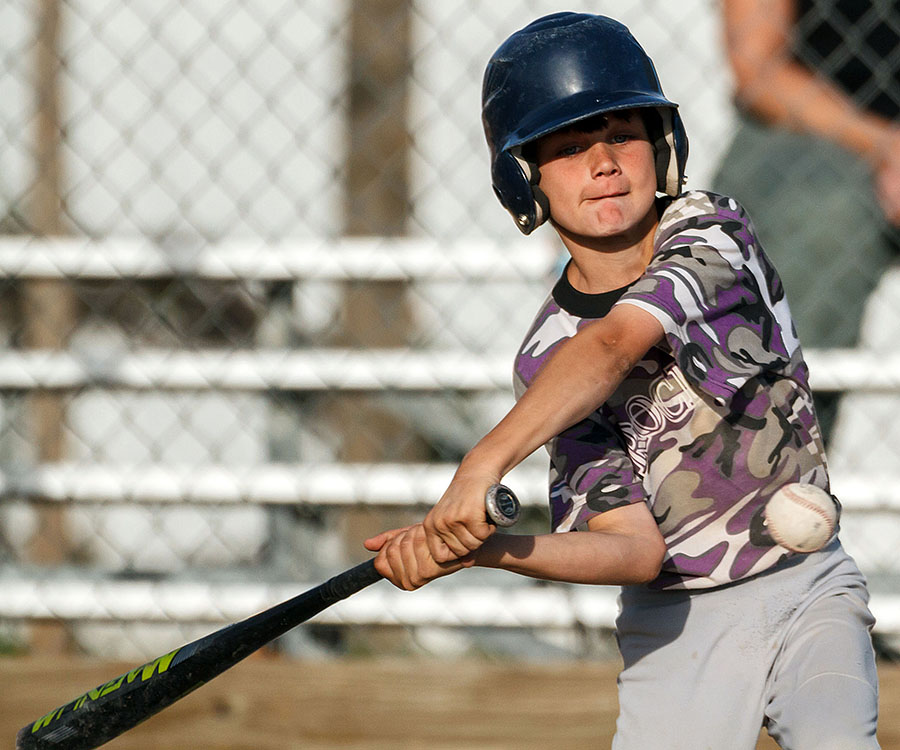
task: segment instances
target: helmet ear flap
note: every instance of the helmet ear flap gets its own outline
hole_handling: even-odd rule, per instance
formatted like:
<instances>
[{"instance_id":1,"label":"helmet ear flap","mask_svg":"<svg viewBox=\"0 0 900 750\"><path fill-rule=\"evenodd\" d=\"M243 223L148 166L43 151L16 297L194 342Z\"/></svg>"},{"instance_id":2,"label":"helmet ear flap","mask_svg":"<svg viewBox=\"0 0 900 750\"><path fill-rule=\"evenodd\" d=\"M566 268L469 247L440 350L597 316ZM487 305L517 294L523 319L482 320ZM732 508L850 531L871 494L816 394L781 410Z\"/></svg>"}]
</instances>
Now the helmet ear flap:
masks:
<instances>
[{"instance_id":1,"label":"helmet ear flap","mask_svg":"<svg viewBox=\"0 0 900 750\"><path fill-rule=\"evenodd\" d=\"M546 195L539 189L540 173L535 163L525 160L521 155L521 147L499 153L492 166L492 180L495 193L504 207L508 210L522 233L528 235L549 218L549 202Z\"/></svg>"},{"instance_id":2,"label":"helmet ear flap","mask_svg":"<svg viewBox=\"0 0 900 750\"><path fill-rule=\"evenodd\" d=\"M658 192L674 197L680 194L685 177L683 170L687 159L688 141L680 115L674 108L661 107L646 111L645 117L654 147Z\"/></svg>"}]
</instances>

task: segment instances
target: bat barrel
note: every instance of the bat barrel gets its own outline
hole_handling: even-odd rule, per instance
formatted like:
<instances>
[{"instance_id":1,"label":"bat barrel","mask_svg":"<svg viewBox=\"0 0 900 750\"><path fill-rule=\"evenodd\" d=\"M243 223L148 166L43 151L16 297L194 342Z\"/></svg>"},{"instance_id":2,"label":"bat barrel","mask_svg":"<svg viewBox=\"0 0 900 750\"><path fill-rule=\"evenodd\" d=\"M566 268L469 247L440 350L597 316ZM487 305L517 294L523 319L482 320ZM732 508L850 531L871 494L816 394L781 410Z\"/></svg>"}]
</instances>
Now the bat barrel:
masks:
<instances>
[{"instance_id":1,"label":"bat barrel","mask_svg":"<svg viewBox=\"0 0 900 750\"><path fill-rule=\"evenodd\" d=\"M272 608L199 639L93 689L26 726L17 735L15 750L92 750L152 716L212 679L267 643L330 606L380 579L371 559L335 576L324 583Z\"/></svg>"}]
</instances>

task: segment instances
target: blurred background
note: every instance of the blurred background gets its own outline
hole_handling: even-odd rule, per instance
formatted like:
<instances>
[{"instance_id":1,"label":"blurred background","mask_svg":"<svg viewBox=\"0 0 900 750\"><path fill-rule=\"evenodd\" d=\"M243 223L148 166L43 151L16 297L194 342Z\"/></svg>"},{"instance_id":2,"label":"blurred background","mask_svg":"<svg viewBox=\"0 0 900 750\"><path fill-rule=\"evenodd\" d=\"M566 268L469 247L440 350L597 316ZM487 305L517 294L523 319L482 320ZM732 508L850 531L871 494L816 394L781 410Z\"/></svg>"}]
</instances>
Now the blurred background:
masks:
<instances>
[{"instance_id":1,"label":"blurred background","mask_svg":"<svg viewBox=\"0 0 900 750\"><path fill-rule=\"evenodd\" d=\"M382 529L417 520L440 495L460 458L511 405L511 364L517 345L560 269L561 249L548 227L524 239L492 194L480 116L480 81L485 62L506 36L540 15L565 9L607 13L626 23L655 60L666 94L680 106L691 140L688 188L725 190L746 204L784 280L807 354L828 444L835 491L844 503L843 538L871 581L880 648L887 654L900 631L900 292L892 196L900 191L900 148L893 152L900 19L894 3L792 2L788 21L769 12L755 25L737 17L745 4L705 0L566 3L532 0L179 0L5 0L0 12L0 651L146 658L280 601L367 556L361 541ZM274 649L301 656L360 654L500 655L532 660L609 656L615 589L545 584L487 571L466 571L410 595L378 583L280 640ZM536 454L507 479L526 505L525 530L544 530L547 458Z\"/></svg>"}]
</instances>

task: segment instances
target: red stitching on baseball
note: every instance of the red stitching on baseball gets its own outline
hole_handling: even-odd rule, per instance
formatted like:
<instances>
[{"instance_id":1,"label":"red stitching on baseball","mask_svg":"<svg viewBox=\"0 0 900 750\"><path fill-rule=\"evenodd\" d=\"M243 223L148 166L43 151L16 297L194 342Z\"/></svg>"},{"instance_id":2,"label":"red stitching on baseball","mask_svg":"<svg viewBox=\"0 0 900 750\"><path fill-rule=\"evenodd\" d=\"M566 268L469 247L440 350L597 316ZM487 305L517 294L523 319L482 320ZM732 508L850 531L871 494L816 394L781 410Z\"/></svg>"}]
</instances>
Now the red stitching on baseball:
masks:
<instances>
[{"instance_id":1,"label":"red stitching on baseball","mask_svg":"<svg viewBox=\"0 0 900 750\"><path fill-rule=\"evenodd\" d=\"M788 496L790 500L797 503L802 507L808 508L818 514L824 519L828 532L828 537L830 537L834 529L834 522L826 511L820 506L795 493L793 489L789 487L784 487L780 489ZM766 514L767 524L769 531L771 535L779 545L794 551L792 547L788 546L773 527L768 525L768 514Z\"/></svg>"}]
</instances>

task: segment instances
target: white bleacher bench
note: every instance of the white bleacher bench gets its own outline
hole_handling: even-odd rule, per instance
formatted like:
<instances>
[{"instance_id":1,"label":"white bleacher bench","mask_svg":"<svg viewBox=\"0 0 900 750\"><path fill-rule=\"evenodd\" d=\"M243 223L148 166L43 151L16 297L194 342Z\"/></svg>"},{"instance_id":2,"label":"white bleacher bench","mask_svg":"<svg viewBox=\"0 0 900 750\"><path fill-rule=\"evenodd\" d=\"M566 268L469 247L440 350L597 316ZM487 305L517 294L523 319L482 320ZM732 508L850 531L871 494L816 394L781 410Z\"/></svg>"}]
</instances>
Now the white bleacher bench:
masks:
<instances>
[{"instance_id":1,"label":"white bleacher bench","mask_svg":"<svg viewBox=\"0 0 900 750\"><path fill-rule=\"evenodd\" d=\"M73 389L95 386L136 390L187 390L208 389L254 391L357 391L361 390L442 391L511 391L511 364L506 356L481 355L463 350L415 351L404 349L322 349L298 350L213 350L188 352L180 350L144 349L90 354L48 350L6 351L0 355L0 390ZM811 386L817 391L893 392L900 390L900 353L842 349L807 351Z\"/></svg>"},{"instance_id":2,"label":"white bleacher bench","mask_svg":"<svg viewBox=\"0 0 900 750\"><path fill-rule=\"evenodd\" d=\"M564 584L538 584L520 581L504 585L483 584L467 585L465 571L452 579L438 581L416 592L404 592L382 582L322 612L311 622L338 625L377 625L461 627L570 628L577 625L605 629L613 628L617 610L617 587ZM148 623L197 622L222 623L242 619L285 600L321 582L283 584L91 579L58 576L51 578L1 576L0 619L15 620L123 621ZM877 621L876 632L900 635L900 594L874 592L869 605Z\"/></svg>"},{"instance_id":3,"label":"white bleacher bench","mask_svg":"<svg viewBox=\"0 0 900 750\"><path fill-rule=\"evenodd\" d=\"M186 277L225 281L293 281L320 280L343 281L472 280L495 281L551 278L559 259L559 247L547 241L517 241L500 244L491 240L467 239L450 243L428 238L349 237L330 239L301 239L271 243L260 240L231 240L194 249L180 247L170 250L146 239L114 238L99 241L71 238L24 239L19 237L0 237L0 277L23 279L78 279L105 280Z\"/></svg>"},{"instance_id":4,"label":"white bleacher bench","mask_svg":"<svg viewBox=\"0 0 900 750\"><path fill-rule=\"evenodd\" d=\"M151 465L128 466L73 463L59 463L28 467L15 472L0 470L0 497L51 503L108 503L233 505L243 503L263 505L294 505L410 507L429 508L449 484L457 465L448 463L349 463L267 464L238 467L218 465L195 466ZM856 513L900 512L900 483L890 471L879 475L832 474L832 490L840 498L845 511ZM547 470L530 462L514 469L503 480L515 490L523 507L547 507Z\"/></svg>"},{"instance_id":5,"label":"white bleacher bench","mask_svg":"<svg viewBox=\"0 0 900 750\"><path fill-rule=\"evenodd\" d=\"M608 628L615 617L617 590L611 587L511 585L502 587L480 584L465 584L465 574L452 585L437 583L411 594L381 583L327 609L314 619L314 623L342 625L463 626L484 627L569 628L576 625ZM221 623L242 619L297 594L319 582L284 584L137 581L68 579L39 581L9 577L1 579L4 591L0 601L0 617L10 619L63 619L75 621L119 621L166 623L173 621Z\"/></svg>"}]
</instances>

